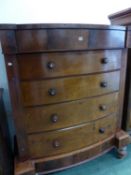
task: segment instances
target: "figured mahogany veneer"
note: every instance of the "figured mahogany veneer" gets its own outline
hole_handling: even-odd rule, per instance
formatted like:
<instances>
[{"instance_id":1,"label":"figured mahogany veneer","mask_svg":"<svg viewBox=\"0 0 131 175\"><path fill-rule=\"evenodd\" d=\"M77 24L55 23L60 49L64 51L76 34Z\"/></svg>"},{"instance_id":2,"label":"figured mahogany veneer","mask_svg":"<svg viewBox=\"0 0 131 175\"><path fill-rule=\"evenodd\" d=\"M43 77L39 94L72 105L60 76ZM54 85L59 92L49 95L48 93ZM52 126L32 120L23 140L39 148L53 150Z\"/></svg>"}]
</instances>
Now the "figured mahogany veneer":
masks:
<instances>
[{"instance_id":1,"label":"figured mahogany veneer","mask_svg":"<svg viewBox=\"0 0 131 175\"><path fill-rule=\"evenodd\" d=\"M93 158L115 147L119 148L123 145L128 144L129 140L128 134L125 133L121 136L121 120L122 113L126 65L125 32L125 27L94 25L69 24L32 24L28 25L0 25L0 39L5 62L13 111L16 134L16 142L18 150L18 154L16 160L16 175L27 173L32 174L39 173L44 174L66 168Z\"/></svg>"},{"instance_id":2,"label":"figured mahogany veneer","mask_svg":"<svg viewBox=\"0 0 131 175\"><path fill-rule=\"evenodd\" d=\"M84 74L91 73L108 71L118 69L120 69L121 65L121 50L114 50L116 51L109 50L105 50L103 51L99 51L79 52L69 52L63 53L35 54L28 54L18 55L17 60L18 58L19 74L21 80L44 79L42 78L57 77Z\"/></svg>"},{"instance_id":3,"label":"figured mahogany veneer","mask_svg":"<svg viewBox=\"0 0 131 175\"><path fill-rule=\"evenodd\" d=\"M26 130L29 133L33 133L43 131L48 131L56 129L58 129L66 127L71 127L71 126L83 123L101 118L111 113L115 113L117 110L119 94L118 95L118 92L106 95L105 95L98 97L88 99L84 99L75 101L68 102L57 104L45 106L33 107L26 108L24 117ZM43 123L45 124L43 127Z\"/></svg>"},{"instance_id":4,"label":"figured mahogany veneer","mask_svg":"<svg viewBox=\"0 0 131 175\"><path fill-rule=\"evenodd\" d=\"M119 90L120 73L121 72L117 71L115 72L105 73L103 74L91 75L75 77L47 80L29 81L21 82L21 86L22 96L24 106L29 106L47 104L66 101L79 99L87 97L95 96Z\"/></svg>"},{"instance_id":5,"label":"figured mahogany veneer","mask_svg":"<svg viewBox=\"0 0 131 175\"><path fill-rule=\"evenodd\" d=\"M28 135L30 156L34 158L39 157L45 157L57 155L66 153L83 148L89 145L93 144L110 136L115 132L116 126L116 116L115 114L102 119L101 119L97 121L87 123L77 126L73 128L69 128L68 130L57 131L44 133L35 135ZM103 131L100 130L104 129L103 130Z\"/></svg>"},{"instance_id":6,"label":"figured mahogany veneer","mask_svg":"<svg viewBox=\"0 0 131 175\"><path fill-rule=\"evenodd\" d=\"M100 48L108 48L110 47L115 48L119 46L120 48L124 46L122 41L124 41L124 32L121 30L117 31L113 30L98 30L72 29L50 29L46 30L40 29L42 30L36 29L38 30L18 30L16 33L16 39L18 42L18 51L21 52L36 52L40 51L59 50L81 50ZM117 38L117 40L114 40L114 36L122 36ZM92 36L93 37L97 38L97 41L96 39L92 40ZM102 41L101 39L102 36Z\"/></svg>"}]
</instances>

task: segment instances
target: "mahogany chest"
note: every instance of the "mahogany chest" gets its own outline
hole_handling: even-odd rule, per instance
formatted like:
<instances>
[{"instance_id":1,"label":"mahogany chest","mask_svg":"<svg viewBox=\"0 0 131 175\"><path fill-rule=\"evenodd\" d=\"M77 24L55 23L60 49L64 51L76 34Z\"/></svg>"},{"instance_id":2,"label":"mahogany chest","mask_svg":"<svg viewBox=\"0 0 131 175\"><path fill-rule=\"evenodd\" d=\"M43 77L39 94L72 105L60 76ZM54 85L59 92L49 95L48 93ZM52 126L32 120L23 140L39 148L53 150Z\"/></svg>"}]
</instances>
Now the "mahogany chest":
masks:
<instances>
[{"instance_id":1,"label":"mahogany chest","mask_svg":"<svg viewBox=\"0 0 131 175\"><path fill-rule=\"evenodd\" d=\"M126 87L124 105L124 109L123 124L123 128L129 132L131 135L131 8L129 8L111 15L110 14L109 18L112 24L126 25L126 35L125 42L127 49L128 47L127 59L127 63L126 80Z\"/></svg>"},{"instance_id":2,"label":"mahogany chest","mask_svg":"<svg viewBox=\"0 0 131 175\"><path fill-rule=\"evenodd\" d=\"M16 142L18 149L17 161L30 161L34 167L34 171L30 173L47 173L66 168L75 165L93 158L109 150L114 147L121 148L128 144L129 138L127 134L121 130L121 122L123 107L123 100L125 81L126 64L125 33L125 27L94 25L70 24L29 24L27 25L1 25L0 30L1 45L7 73L14 120L16 132Z\"/></svg>"}]
</instances>

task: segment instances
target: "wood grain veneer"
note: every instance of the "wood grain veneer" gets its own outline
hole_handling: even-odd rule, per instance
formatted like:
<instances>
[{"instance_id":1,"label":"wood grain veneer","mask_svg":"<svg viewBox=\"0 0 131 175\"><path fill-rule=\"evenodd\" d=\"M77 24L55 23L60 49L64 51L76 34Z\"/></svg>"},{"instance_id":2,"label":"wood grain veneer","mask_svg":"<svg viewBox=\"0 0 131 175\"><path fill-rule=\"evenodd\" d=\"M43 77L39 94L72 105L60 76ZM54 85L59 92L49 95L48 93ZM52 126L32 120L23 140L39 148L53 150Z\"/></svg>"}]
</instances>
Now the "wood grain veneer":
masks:
<instances>
[{"instance_id":1,"label":"wood grain veneer","mask_svg":"<svg viewBox=\"0 0 131 175\"><path fill-rule=\"evenodd\" d=\"M127 50L125 49L126 27L118 26L89 25L79 24L31 24L11 25L0 24L0 41L6 69L12 107L13 116L13 120L15 124L16 137L15 148L17 148L16 163L14 174L20 175L25 173L32 175L36 173L47 173L63 169L93 158L116 146L118 149L129 143L128 135L121 130L121 123L123 107L123 102L125 83L126 61Z\"/></svg>"}]
</instances>

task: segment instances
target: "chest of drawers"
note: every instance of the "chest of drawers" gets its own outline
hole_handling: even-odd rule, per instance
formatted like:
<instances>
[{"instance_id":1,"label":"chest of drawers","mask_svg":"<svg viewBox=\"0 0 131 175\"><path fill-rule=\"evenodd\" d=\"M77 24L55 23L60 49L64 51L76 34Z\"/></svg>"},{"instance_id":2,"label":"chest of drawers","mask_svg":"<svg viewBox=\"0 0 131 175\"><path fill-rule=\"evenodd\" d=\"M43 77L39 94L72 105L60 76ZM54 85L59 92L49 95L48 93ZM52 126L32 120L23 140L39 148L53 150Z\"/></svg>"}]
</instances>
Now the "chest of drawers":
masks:
<instances>
[{"instance_id":1,"label":"chest of drawers","mask_svg":"<svg viewBox=\"0 0 131 175\"><path fill-rule=\"evenodd\" d=\"M73 24L31 24L29 25L1 25L0 35L1 39L2 53L4 56L9 85L13 113L16 133L18 152L17 158L21 161L30 160L34 166L35 172L41 172L46 173L54 171L78 164L97 156L109 150L114 147L120 148L124 146L128 143L129 139L128 135L121 130L121 120L123 105L124 86L125 82L126 60L125 37L125 28L121 27Z\"/></svg>"},{"instance_id":2,"label":"chest of drawers","mask_svg":"<svg viewBox=\"0 0 131 175\"><path fill-rule=\"evenodd\" d=\"M114 24L125 25L126 27L126 39L125 44L126 42L126 47L128 48L127 61L128 59L127 63L127 67L126 80L126 88L124 107L124 111L123 124L123 128L129 132L131 135L131 8L125 10L115 13L117 14L113 14L109 16L110 19L112 24Z\"/></svg>"}]
</instances>

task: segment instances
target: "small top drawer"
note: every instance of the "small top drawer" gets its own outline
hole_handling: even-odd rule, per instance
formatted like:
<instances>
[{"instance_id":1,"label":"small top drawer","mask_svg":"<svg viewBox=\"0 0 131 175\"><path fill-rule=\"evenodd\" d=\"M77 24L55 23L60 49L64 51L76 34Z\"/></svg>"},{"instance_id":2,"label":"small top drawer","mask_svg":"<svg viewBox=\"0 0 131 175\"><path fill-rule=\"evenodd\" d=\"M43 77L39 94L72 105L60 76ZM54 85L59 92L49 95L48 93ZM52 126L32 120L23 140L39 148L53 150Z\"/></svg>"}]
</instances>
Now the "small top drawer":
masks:
<instances>
[{"instance_id":1,"label":"small top drawer","mask_svg":"<svg viewBox=\"0 0 131 175\"><path fill-rule=\"evenodd\" d=\"M125 38L125 27L98 25L94 25L66 24L36 24L32 25L28 24L26 25L14 25L10 28L9 25L4 26L6 27L0 26L0 40L2 51L5 54L11 54L29 52L35 52L52 51L75 50L97 49L118 48L124 48Z\"/></svg>"},{"instance_id":2,"label":"small top drawer","mask_svg":"<svg viewBox=\"0 0 131 175\"><path fill-rule=\"evenodd\" d=\"M32 30L17 30L16 33L16 39L18 46L18 52L38 52L43 51L72 50L81 50L92 49L119 48L124 48L125 31L121 30L108 30L102 29L104 30L94 29L36 29L38 30L34 29Z\"/></svg>"}]
</instances>

